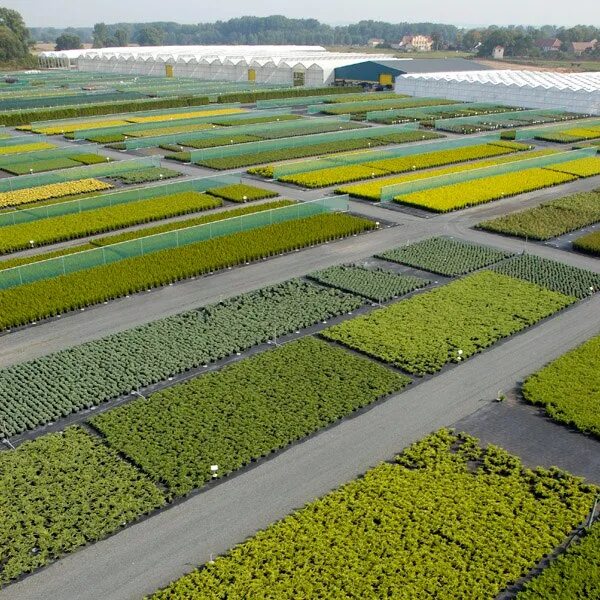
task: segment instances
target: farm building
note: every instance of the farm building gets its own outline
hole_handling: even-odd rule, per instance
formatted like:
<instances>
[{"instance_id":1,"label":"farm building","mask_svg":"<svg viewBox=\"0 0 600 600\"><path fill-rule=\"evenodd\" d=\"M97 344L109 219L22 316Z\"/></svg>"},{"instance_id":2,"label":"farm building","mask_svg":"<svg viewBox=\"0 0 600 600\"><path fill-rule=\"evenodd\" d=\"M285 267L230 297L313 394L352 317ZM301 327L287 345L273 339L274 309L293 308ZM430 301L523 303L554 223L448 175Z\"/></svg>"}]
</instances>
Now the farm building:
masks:
<instances>
[{"instance_id":1,"label":"farm building","mask_svg":"<svg viewBox=\"0 0 600 600\"><path fill-rule=\"evenodd\" d=\"M389 62L389 57L370 54L336 53L327 51L321 46L167 46L161 47L138 47L91 49L45 52L39 55L40 66L48 68L75 68L82 71L115 73L126 75L148 75L196 78L209 81L254 81L259 84L302 85L309 87L319 87L333 83L340 68L352 66L369 76L369 80L362 76L358 80L378 83L382 73L392 73L392 84L396 74L429 70L460 70L464 68L473 68L474 63L460 59L436 60L421 60L405 59ZM449 68L443 69L444 63Z\"/></svg>"},{"instance_id":2,"label":"farm building","mask_svg":"<svg viewBox=\"0 0 600 600\"><path fill-rule=\"evenodd\" d=\"M448 98L466 101L491 102L500 104L533 108L551 108L590 114L600 114L600 72L588 73L562 73L507 70L489 70L485 71L463 72L409 73L397 78L395 85L396 92L410 95Z\"/></svg>"}]
</instances>

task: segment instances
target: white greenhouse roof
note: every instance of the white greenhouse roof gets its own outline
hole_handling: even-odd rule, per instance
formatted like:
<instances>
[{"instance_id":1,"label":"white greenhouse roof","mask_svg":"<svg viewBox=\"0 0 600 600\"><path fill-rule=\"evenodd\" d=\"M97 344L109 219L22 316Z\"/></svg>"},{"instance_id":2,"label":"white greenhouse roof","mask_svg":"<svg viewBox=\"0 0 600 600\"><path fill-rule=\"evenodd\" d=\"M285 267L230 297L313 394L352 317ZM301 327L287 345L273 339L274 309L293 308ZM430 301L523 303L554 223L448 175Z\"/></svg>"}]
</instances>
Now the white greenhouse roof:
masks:
<instances>
[{"instance_id":1,"label":"white greenhouse roof","mask_svg":"<svg viewBox=\"0 0 600 600\"><path fill-rule=\"evenodd\" d=\"M548 90L563 90L596 92L600 91L600 72L580 73L563 73L535 71L507 70L486 70L480 71L444 72L432 73L419 73L403 75L402 79L408 80L439 81L458 83L473 83L486 85L511 86L522 88L542 88Z\"/></svg>"}]
</instances>

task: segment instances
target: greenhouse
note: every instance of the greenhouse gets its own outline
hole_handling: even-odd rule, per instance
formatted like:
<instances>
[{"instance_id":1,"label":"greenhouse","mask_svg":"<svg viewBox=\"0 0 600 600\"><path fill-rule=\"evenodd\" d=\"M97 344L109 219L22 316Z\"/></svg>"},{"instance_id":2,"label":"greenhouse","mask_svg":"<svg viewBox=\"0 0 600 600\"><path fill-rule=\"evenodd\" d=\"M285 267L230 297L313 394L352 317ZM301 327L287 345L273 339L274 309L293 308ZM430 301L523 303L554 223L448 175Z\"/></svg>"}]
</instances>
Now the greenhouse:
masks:
<instances>
[{"instance_id":1,"label":"greenhouse","mask_svg":"<svg viewBox=\"0 0 600 600\"><path fill-rule=\"evenodd\" d=\"M417 96L439 97L465 101L490 102L507 105L531 108L544 108L565 110L586 114L600 114L600 73L564 73L510 70L487 70L483 71L467 71L407 74L396 78L395 92Z\"/></svg>"}]
</instances>

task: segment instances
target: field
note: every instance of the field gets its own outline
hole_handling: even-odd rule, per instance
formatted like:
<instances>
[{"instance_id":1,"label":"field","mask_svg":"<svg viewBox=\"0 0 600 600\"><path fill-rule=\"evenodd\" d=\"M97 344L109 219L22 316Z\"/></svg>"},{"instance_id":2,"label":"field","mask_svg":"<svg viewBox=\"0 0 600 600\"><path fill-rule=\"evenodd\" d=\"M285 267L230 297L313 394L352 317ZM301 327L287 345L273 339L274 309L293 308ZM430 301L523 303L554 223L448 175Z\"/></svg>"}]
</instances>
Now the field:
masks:
<instances>
[{"instance_id":1,"label":"field","mask_svg":"<svg viewBox=\"0 0 600 600\"><path fill-rule=\"evenodd\" d=\"M596 231L582 236L576 239L573 243L573 248L581 252L595 256L600 256L600 232Z\"/></svg>"},{"instance_id":2,"label":"field","mask_svg":"<svg viewBox=\"0 0 600 600\"><path fill-rule=\"evenodd\" d=\"M402 247L396 248L382 253L377 257L446 276L452 276L463 275L501 261L511 256L511 254L489 247L450 238L437 237L428 239Z\"/></svg>"},{"instance_id":3,"label":"field","mask_svg":"<svg viewBox=\"0 0 600 600\"><path fill-rule=\"evenodd\" d=\"M540 240L547 240L595 223L600 221L600 191L593 191L575 194L540 204L538 207L510 214L488 221L477 224L479 228L496 233Z\"/></svg>"},{"instance_id":4,"label":"field","mask_svg":"<svg viewBox=\"0 0 600 600\"><path fill-rule=\"evenodd\" d=\"M0 370L0 415L10 435L32 429L61 417L166 379L180 373L221 359L272 339L359 308L365 302L357 296L295 280L261 289L211 305L163 319L31 361Z\"/></svg>"},{"instance_id":5,"label":"field","mask_svg":"<svg viewBox=\"0 0 600 600\"><path fill-rule=\"evenodd\" d=\"M530 168L518 172L496 175L400 195L393 198L396 203L441 213L465 208L492 201L565 183L576 179L576 175L540 168Z\"/></svg>"},{"instance_id":6,"label":"field","mask_svg":"<svg viewBox=\"0 0 600 600\"><path fill-rule=\"evenodd\" d=\"M60 433L48 435L27 443L14 452L0 452L0 505L3 517L0 521L0 583L3 584L85 544L100 539L117 530L124 524L162 505L164 501L162 494L148 478L82 429L75 427Z\"/></svg>"},{"instance_id":7,"label":"field","mask_svg":"<svg viewBox=\"0 0 600 600\"><path fill-rule=\"evenodd\" d=\"M206 597L237 598L249 593L255 597L297 598L302 597L420 598L433 597L443 600L492 598L529 571L545 554L550 552L584 518L595 492L570 476L557 470L526 470L518 458L494 446L481 450L475 438L442 430L412 445L391 463L382 463L364 475L274 524L226 554L152 596L153 600L197 599Z\"/></svg>"},{"instance_id":8,"label":"field","mask_svg":"<svg viewBox=\"0 0 600 600\"><path fill-rule=\"evenodd\" d=\"M484 270L442 287L350 320L327 329L321 334L326 338L340 343L420 376L439 371L448 362L459 362L490 346L500 339L516 333L576 301L573 297L551 291L530 283Z\"/></svg>"},{"instance_id":9,"label":"field","mask_svg":"<svg viewBox=\"0 0 600 600\"><path fill-rule=\"evenodd\" d=\"M600 158L594 157L587 157L570 161L547 167L548 168L563 173L574 175L578 177L588 177L595 176L600 174Z\"/></svg>"},{"instance_id":10,"label":"field","mask_svg":"<svg viewBox=\"0 0 600 600\"><path fill-rule=\"evenodd\" d=\"M600 437L600 336L594 338L572 351L564 355L527 379L523 385L522 391L525 399L532 403L545 407L547 413L552 419L576 428L584 432Z\"/></svg>"},{"instance_id":11,"label":"field","mask_svg":"<svg viewBox=\"0 0 600 600\"><path fill-rule=\"evenodd\" d=\"M276 197L279 193L245 184L235 184L233 185L223 186L207 190L207 193L217 197L237 203L241 203Z\"/></svg>"},{"instance_id":12,"label":"field","mask_svg":"<svg viewBox=\"0 0 600 600\"><path fill-rule=\"evenodd\" d=\"M349 265L347 266L336 266L323 270L310 273L308 277L316 282L334 287L348 292L357 294L374 301L381 302L404 295L429 284L429 281L417 277L402 275L383 269L369 269L359 266Z\"/></svg>"},{"instance_id":13,"label":"field","mask_svg":"<svg viewBox=\"0 0 600 600\"><path fill-rule=\"evenodd\" d=\"M373 229L375 225L372 221L338 213L330 213L262 227L255 229L131 258L125 258L117 262L0 291L0 302L9 308L0 315L0 330L16 326L173 282L266 257Z\"/></svg>"},{"instance_id":14,"label":"field","mask_svg":"<svg viewBox=\"0 0 600 600\"><path fill-rule=\"evenodd\" d=\"M405 386L410 380L362 357L358 357L313 338L308 337L232 365L153 395L147 400L136 401L93 418L90 423L106 437L109 445L130 458L155 480L165 483L172 494L185 494L211 480L210 464L219 464L219 476L225 475L293 442L378 399Z\"/></svg>"}]
</instances>

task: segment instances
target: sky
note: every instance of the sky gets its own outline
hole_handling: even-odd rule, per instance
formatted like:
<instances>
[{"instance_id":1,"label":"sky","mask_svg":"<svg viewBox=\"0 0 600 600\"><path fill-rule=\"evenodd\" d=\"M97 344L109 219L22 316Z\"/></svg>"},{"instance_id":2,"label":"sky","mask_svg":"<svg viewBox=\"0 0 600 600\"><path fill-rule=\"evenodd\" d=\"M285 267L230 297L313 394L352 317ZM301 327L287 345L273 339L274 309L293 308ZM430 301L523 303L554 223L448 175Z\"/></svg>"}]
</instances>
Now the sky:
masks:
<instances>
[{"instance_id":1,"label":"sky","mask_svg":"<svg viewBox=\"0 0 600 600\"><path fill-rule=\"evenodd\" d=\"M370 19L395 23L427 21L465 26L522 24L529 25L552 24L570 26L577 24L600 25L600 3L596 0L579 0L573 3L556 0L384 0L303 0L299 2L285 2L273 0L225 0L221 2L208 0L1 0L0 5L20 11L28 27L40 27L91 26L95 23L170 21L185 23L209 22L247 15L262 16L277 14L298 18L315 18L330 24L344 24Z\"/></svg>"}]
</instances>

